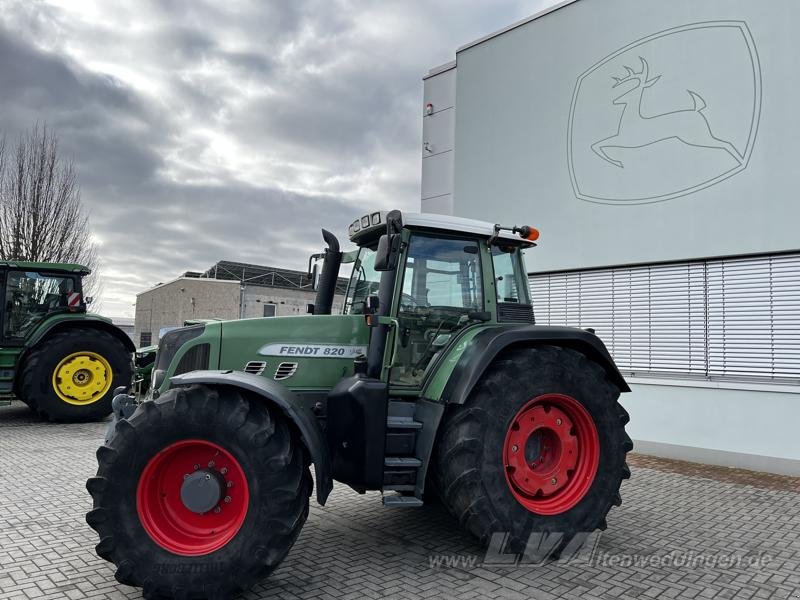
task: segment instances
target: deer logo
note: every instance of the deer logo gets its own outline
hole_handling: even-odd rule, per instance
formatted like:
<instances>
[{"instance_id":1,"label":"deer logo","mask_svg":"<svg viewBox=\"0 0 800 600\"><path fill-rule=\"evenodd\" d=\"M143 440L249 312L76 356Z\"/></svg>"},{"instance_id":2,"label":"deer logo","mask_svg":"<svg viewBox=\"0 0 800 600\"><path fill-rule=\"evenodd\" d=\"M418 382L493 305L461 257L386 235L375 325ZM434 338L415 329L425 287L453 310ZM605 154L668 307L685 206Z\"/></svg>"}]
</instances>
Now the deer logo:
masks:
<instances>
[{"instance_id":1,"label":"deer logo","mask_svg":"<svg viewBox=\"0 0 800 600\"><path fill-rule=\"evenodd\" d=\"M615 148L640 148L673 138L691 146L714 148L728 153L740 166L745 158L732 143L714 135L706 117L703 112L707 107L706 102L699 94L691 90L687 91L693 103L692 107L656 115L647 116L643 108L643 95L646 89L653 87L660 80L661 74L650 79L648 62L640 56L641 70L637 72L625 65L626 75L619 77L612 77L614 89L632 82L635 84L614 99L612 104L623 106L618 128L616 134L591 144L592 151L604 160L620 168L624 168L623 162L608 154L607 150Z\"/></svg>"}]
</instances>

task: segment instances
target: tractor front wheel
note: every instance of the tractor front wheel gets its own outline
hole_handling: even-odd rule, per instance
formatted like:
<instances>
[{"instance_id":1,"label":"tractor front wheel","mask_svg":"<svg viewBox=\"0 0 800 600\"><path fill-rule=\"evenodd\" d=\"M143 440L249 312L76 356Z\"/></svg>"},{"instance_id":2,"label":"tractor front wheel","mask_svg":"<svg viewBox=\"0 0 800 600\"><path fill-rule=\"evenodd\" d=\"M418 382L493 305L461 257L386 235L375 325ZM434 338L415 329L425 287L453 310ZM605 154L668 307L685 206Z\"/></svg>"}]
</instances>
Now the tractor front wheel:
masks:
<instances>
[{"instance_id":1,"label":"tractor front wheel","mask_svg":"<svg viewBox=\"0 0 800 600\"><path fill-rule=\"evenodd\" d=\"M119 340L105 331L82 327L76 327L55 334L38 344L25 359L20 387L21 396L27 405L45 419L63 422L81 422L99 420L109 415L112 411L111 405L114 389L119 386L130 387L133 368L130 354Z\"/></svg>"},{"instance_id":2,"label":"tractor front wheel","mask_svg":"<svg viewBox=\"0 0 800 600\"><path fill-rule=\"evenodd\" d=\"M129 419L119 421L107 445L98 449L98 473L86 483L94 501L94 509L86 515L88 524L100 534L97 555L117 565L116 578L123 584L142 587L146 597L231 598L271 572L284 559L307 519L312 482L303 445L283 414L257 400L249 400L233 388L194 386L169 390L156 400L144 402Z\"/></svg>"},{"instance_id":3,"label":"tractor front wheel","mask_svg":"<svg viewBox=\"0 0 800 600\"><path fill-rule=\"evenodd\" d=\"M576 536L605 528L606 516L612 506L621 504L619 492L621 481L631 475L624 458L633 445L624 430L629 416L618 402L619 392L601 367L575 350L551 346L511 349L491 365L464 405L450 407L440 435L434 472L435 484L446 506L470 532L487 544L495 532L504 534L508 551L524 552L533 534L559 536L552 550L555 555Z\"/></svg>"}]
</instances>

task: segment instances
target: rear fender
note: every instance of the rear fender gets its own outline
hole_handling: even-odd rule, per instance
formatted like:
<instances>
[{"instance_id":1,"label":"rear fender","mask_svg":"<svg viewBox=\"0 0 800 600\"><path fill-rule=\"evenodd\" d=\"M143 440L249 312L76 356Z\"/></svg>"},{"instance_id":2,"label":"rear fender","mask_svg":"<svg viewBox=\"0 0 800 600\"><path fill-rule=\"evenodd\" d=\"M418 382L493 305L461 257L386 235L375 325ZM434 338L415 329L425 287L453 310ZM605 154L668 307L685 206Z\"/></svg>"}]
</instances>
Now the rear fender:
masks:
<instances>
[{"instance_id":1,"label":"rear fender","mask_svg":"<svg viewBox=\"0 0 800 600\"><path fill-rule=\"evenodd\" d=\"M545 345L558 346L577 350L602 367L611 381L618 386L621 392L629 392L630 388L611 357L602 341L594 334L581 329L567 327L525 325L487 328L476 335L458 360L441 394L440 400L447 403L463 404L487 368L504 349Z\"/></svg>"},{"instance_id":2,"label":"rear fender","mask_svg":"<svg viewBox=\"0 0 800 600\"><path fill-rule=\"evenodd\" d=\"M130 354L135 352L135 346L129 337L120 329L112 323L110 319L90 313L63 313L49 317L39 325L25 341L25 346L31 348L50 335L72 327L94 328L107 332L119 340Z\"/></svg>"},{"instance_id":3,"label":"rear fender","mask_svg":"<svg viewBox=\"0 0 800 600\"><path fill-rule=\"evenodd\" d=\"M297 429L314 465L316 480L316 494L319 504L324 505L333 486L330 455L319 422L311 410L304 405L295 393L279 384L260 376L236 371L222 371L202 370L174 376L170 380L172 386L202 385L235 387L251 395L254 394L281 410Z\"/></svg>"}]
</instances>

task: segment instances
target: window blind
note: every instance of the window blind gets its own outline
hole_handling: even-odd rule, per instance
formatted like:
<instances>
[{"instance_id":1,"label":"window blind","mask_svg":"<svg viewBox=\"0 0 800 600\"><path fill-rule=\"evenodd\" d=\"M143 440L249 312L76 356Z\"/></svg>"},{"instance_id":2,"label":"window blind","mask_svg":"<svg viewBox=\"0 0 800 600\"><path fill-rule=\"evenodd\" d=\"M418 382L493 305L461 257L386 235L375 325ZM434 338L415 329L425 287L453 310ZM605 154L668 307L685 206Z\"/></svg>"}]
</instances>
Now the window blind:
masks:
<instances>
[{"instance_id":1,"label":"window blind","mask_svg":"<svg viewBox=\"0 0 800 600\"><path fill-rule=\"evenodd\" d=\"M800 253L742 258L729 258L654 265L536 274L529 277L537 323L595 328L622 370L639 374L768 381L800 382Z\"/></svg>"}]
</instances>

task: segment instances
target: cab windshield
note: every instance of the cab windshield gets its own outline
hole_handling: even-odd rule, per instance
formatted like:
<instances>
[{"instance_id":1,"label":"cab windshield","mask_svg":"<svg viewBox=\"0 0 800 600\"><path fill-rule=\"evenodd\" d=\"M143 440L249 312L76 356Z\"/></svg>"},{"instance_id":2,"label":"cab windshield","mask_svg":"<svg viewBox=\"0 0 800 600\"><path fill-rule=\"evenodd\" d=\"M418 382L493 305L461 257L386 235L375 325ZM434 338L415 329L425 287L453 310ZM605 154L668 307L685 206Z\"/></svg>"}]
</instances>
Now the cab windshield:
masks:
<instances>
[{"instance_id":1,"label":"cab windshield","mask_svg":"<svg viewBox=\"0 0 800 600\"><path fill-rule=\"evenodd\" d=\"M364 314L366 305L365 301L370 296L378 294L380 279L380 273L374 270L375 251L362 246L358 252L348 286L343 313L348 314Z\"/></svg>"}]
</instances>

